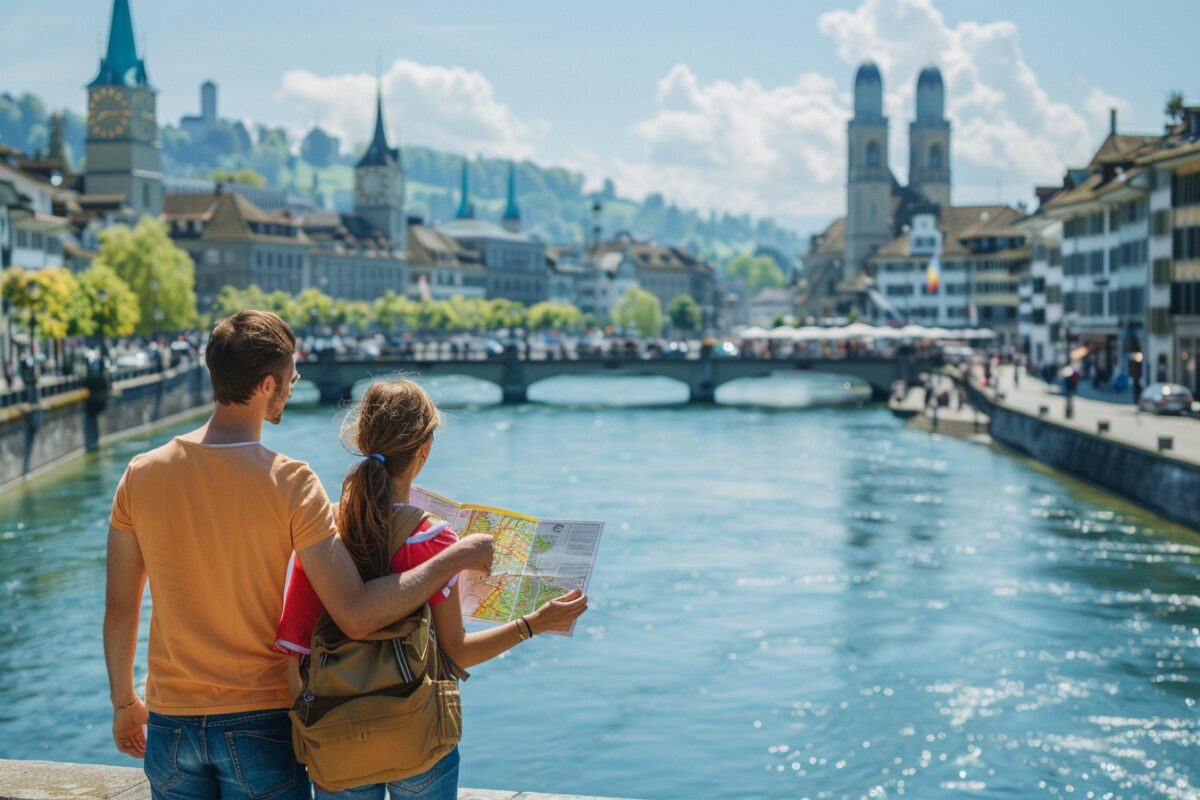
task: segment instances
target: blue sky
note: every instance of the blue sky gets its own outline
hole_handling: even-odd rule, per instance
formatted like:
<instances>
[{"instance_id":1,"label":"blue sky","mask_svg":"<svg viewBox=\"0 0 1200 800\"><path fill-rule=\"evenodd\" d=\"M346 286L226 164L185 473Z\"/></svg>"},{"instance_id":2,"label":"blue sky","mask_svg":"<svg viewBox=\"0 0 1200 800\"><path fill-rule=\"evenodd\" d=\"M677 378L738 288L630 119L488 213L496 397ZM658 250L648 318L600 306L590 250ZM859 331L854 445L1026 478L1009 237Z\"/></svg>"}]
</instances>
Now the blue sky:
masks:
<instances>
[{"instance_id":1,"label":"blue sky","mask_svg":"<svg viewBox=\"0 0 1200 800\"><path fill-rule=\"evenodd\" d=\"M314 121L352 141L367 137L376 64L381 61L390 130L406 142L471 153L524 157L583 170L593 184L612 176L621 192L636 196L656 190L685 205L771 215L807 231L841 212L845 129L854 65L866 55L880 61L886 86L893 170L904 179L913 77L922 64L935 60L946 75L953 127L954 201L959 203L1027 199L1034 183L1055 181L1066 164L1084 160L1107 130L1107 107L1118 106L1122 131L1158 131L1166 95L1173 88L1200 103L1199 3L1162 0L1142 7L1066 0L996 4L965 0L861 0L857 2L520 2L330 2L132 0L134 24L159 95L160 120L171 122L198 107L198 83L212 77L220 86L221 114L283 124L300 136ZM4 0L6 23L0 30L0 91L35 91L53 104L84 108L84 85L92 76L106 35L110 0L65 0L37 3Z\"/></svg>"}]
</instances>

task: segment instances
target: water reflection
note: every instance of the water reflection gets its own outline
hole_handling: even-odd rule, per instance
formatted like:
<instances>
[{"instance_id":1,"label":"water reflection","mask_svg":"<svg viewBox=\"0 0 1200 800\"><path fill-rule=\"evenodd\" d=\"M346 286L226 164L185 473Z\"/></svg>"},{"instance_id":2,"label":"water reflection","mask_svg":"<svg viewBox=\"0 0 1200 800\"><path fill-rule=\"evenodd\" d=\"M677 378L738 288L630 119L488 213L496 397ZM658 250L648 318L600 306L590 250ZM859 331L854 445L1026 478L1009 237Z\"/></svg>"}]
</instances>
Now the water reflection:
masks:
<instances>
[{"instance_id":1,"label":"water reflection","mask_svg":"<svg viewBox=\"0 0 1200 800\"><path fill-rule=\"evenodd\" d=\"M573 640L541 640L479 670L465 687L464 785L646 797L954 796L1192 797L1198 784L1196 703L1200 658L1200 537L988 447L906 429L881 409L820 409L798 413L739 407L602 408L587 399L564 406L496 407L470 402L451 409L422 481L451 495L546 513L608 520L592 590L592 607ZM122 762L111 748L100 639L104 527L113 488L129 456L170 433L121 444L0 498L0 609L13 646L0 651L0 756ZM338 411L297 406L265 434L266 444L310 462L333 493L353 458L336 445Z\"/></svg>"}]
</instances>

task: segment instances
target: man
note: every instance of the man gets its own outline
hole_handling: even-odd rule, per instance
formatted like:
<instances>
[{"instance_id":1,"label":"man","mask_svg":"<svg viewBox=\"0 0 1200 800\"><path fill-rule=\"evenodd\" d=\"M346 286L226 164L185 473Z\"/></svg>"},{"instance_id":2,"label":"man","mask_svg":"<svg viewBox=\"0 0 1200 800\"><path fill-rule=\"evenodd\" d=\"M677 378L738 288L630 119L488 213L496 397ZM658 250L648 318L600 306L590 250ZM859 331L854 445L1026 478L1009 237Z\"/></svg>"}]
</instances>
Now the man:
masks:
<instances>
[{"instance_id":1,"label":"man","mask_svg":"<svg viewBox=\"0 0 1200 800\"><path fill-rule=\"evenodd\" d=\"M349 636L360 637L412 612L463 569L489 569L493 551L489 536L469 536L437 558L413 570L364 583L336 531L328 498L309 465L268 450L259 443L263 420L278 424L295 380L295 337L285 322L268 312L243 311L216 325L205 352L216 405L207 424L131 460L115 494L108 536L107 591L104 639L114 717L113 736L119 750L143 761L154 797L208 798L212 797L309 798L309 781L292 754L286 657L271 650L282 601L287 563L293 550L332 617ZM153 599L145 702L135 692L133 670L142 595L148 578Z\"/></svg>"}]
</instances>

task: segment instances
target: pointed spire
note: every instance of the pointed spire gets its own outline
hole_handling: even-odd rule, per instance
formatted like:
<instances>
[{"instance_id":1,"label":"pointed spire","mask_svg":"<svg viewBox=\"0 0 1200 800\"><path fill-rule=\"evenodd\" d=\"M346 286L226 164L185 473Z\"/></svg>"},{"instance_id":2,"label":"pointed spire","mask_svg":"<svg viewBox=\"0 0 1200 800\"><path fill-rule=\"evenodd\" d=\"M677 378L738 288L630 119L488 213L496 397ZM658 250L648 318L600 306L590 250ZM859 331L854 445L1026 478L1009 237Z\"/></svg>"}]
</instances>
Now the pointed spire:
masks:
<instances>
[{"instance_id":1,"label":"pointed spire","mask_svg":"<svg viewBox=\"0 0 1200 800\"><path fill-rule=\"evenodd\" d=\"M468 167L469 161L465 156L462 163L461 182L461 198L459 207L456 213L456 219L474 219L474 210L469 198Z\"/></svg>"},{"instance_id":2,"label":"pointed spire","mask_svg":"<svg viewBox=\"0 0 1200 800\"><path fill-rule=\"evenodd\" d=\"M515 164L510 161L509 166L507 186L507 198L505 210L502 218L505 220L520 220L520 214L516 199L515 178Z\"/></svg>"},{"instance_id":3,"label":"pointed spire","mask_svg":"<svg viewBox=\"0 0 1200 800\"><path fill-rule=\"evenodd\" d=\"M148 82L144 62L138 58L129 4L128 0L113 0L112 13L106 54L101 60L99 73L89 86L148 86Z\"/></svg>"},{"instance_id":4,"label":"pointed spire","mask_svg":"<svg viewBox=\"0 0 1200 800\"><path fill-rule=\"evenodd\" d=\"M372 140L357 165L358 167L371 166L383 166L399 160L398 150L389 147L384 126L384 115L382 105L382 94L381 83L377 81L376 113L374 131Z\"/></svg>"},{"instance_id":5,"label":"pointed spire","mask_svg":"<svg viewBox=\"0 0 1200 800\"><path fill-rule=\"evenodd\" d=\"M520 214L516 198L515 175L515 163L510 161L509 166L507 186L507 200L501 223L504 228L513 233L519 232L520 226Z\"/></svg>"}]
</instances>

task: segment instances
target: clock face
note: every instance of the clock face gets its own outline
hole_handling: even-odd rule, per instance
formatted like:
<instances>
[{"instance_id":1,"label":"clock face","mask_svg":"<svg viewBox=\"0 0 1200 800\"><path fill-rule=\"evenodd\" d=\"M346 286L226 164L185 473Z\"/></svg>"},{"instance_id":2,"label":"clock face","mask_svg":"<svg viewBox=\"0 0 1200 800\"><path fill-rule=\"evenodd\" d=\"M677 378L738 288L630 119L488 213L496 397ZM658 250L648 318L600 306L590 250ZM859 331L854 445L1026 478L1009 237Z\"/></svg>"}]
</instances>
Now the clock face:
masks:
<instances>
[{"instance_id":1,"label":"clock face","mask_svg":"<svg viewBox=\"0 0 1200 800\"><path fill-rule=\"evenodd\" d=\"M128 98L125 91L117 87L99 87L92 92L89 98L88 122L90 135L99 138L115 138L128 134L130 126L131 112Z\"/></svg>"},{"instance_id":2,"label":"clock face","mask_svg":"<svg viewBox=\"0 0 1200 800\"><path fill-rule=\"evenodd\" d=\"M388 196L386 176L378 169L364 169L359 176L358 187L359 200L366 205L382 205L388 203Z\"/></svg>"},{"instance_id":3,"label":"clock face","mask_svg":"<svg viewBox=\"0 0 1200 800\"><path fill-rule=\"evenodd\" d=\"M154 109L154 99L152 94L143 90L135 90L131 103L131 113L130 124L132 133L138 140L153 142L157 137L157 124Z\"/></svg>"}]
</instances>

